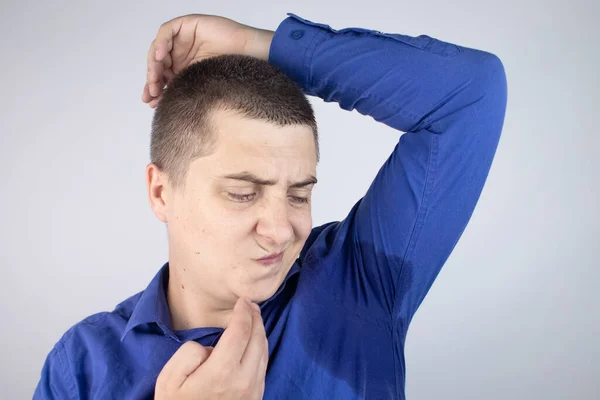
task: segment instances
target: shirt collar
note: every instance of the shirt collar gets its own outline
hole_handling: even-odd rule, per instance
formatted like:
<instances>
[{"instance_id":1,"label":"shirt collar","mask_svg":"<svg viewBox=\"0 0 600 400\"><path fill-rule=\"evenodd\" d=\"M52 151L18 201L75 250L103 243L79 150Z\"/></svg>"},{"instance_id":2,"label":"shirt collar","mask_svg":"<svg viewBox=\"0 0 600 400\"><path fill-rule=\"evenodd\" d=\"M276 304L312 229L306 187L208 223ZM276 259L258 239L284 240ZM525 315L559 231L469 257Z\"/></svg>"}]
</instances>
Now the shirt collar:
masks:
<instances>
[{"instance_id":1,"label":"shirt collar","mask_svg":"<svg viewBox=\"0 0 600 400\"><path fill-rule=\"evenodd\" d=\"M161 268L148 285L139 298L131 315L121 339L122 342L126 335L133 329L141 325L151 323L155 323L162 329L165 334L172 332L170 314L165 294L165 288L168 283L169 275L169 263L167 262Z\"/></svg>"},{"instance_id":2,"label":"shirt collar","mask_svg":"<svg viewBox=\"0 0 600 400\"><path fill-rule=\"evenodd\" d=\"M169 264L167 261L154 277L138 299L130 318L121 337L122 342L128 333L133 329L143 324L156 323L162 330L165 335L176 337L175 333L172 331L171 318L168 306L166 299L165 290L168 284L169 274ZM286 277L274 295L261 304L261 307L270 302L282 292L288 280L294 275L300 272L301 267L298 258L292 266Z\"/></svg>"}]
</instances>

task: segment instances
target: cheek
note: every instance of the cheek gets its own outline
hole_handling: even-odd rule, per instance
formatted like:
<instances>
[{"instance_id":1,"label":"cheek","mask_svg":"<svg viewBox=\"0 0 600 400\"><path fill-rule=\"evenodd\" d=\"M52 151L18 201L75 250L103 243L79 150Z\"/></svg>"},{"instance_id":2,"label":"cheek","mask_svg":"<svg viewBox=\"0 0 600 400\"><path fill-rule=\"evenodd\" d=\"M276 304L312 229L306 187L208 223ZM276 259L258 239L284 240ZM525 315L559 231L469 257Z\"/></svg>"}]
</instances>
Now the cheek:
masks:
<instances>
[{"instance_id":1,"label":"cheek","mask_svg":"<svg viewBox=\"0 0 600 400\"><path fill-rule=\"evenodd\" d=\"M187 202L178 212L175 223L178 231L182 236L188 247L204 251L211 248L218 243L222 233L218 230L223 230L223 224L218 223L220 217L215 211L214 207L210 207L207 205L203 207L198 206L193 202Z\"/></svg>"},{"instance_id":2,"label":"cheek","mask_svg":"<svg viewBox=\"0 0 600 400\"><path fill-rule=\"evenodd\" d=\"M237 249L243 240L251 234L256 223L256 219L249 214L237 212L225 209L222 205L216 204L208 205L198 210L190 219L192 226L189 231L195 230L197 239L202 241L204 245L209 246L214 249L218 249L230 248L227 253L231 254L233 250Z\"/></svg>"},{"instance_id":3,"label":"cheek","mask_svg":"<svg viewBox=\"0 0 600 400\"><path fill-rule=\"evenodd\" d=\"M310 210L306 211L302 211L292 217L291 221L297 236L297 240L304 242L309 235L312 229L312 216Z\"/></svg>"}]
</instances>

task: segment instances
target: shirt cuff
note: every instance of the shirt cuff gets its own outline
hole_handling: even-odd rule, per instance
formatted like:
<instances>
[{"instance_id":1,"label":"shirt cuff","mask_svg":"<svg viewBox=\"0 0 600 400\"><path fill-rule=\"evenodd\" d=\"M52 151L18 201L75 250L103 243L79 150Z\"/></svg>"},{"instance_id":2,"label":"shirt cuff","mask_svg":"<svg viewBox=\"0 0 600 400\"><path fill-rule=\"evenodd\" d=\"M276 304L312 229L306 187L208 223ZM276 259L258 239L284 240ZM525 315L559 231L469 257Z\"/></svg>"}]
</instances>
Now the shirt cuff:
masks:
<instances>
[{"instance_id":1,"label":"shirt cuff","mask_svg":"<svg viewBox=\"0 0 600 400\"><path fill-rule=\"evenodd\" d=\"M318 44L324 40L331 31L329 26L312 22L301 18L291 13L287 13L289 17L282 21L275 33L271 43L269 55L269 62L277 67L298 84L306 91L310 91L310 66L311 60L314 50Z\"/></svg>"}]
</instances>

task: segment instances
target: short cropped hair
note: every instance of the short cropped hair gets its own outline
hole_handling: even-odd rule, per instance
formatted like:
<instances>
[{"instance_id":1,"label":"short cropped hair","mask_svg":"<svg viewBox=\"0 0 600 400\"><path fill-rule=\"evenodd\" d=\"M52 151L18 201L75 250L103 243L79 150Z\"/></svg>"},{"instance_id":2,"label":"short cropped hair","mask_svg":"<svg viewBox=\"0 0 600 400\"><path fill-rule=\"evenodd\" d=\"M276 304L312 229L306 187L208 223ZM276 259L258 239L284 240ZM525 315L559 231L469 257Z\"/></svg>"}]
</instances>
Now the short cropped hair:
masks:
<instances>
[{"instance_id":1,"label":"short cropped hair","mask_svg":"<svg viewBox=\"0 0 600 400\"><path fill-rule=\"evenodd\" d=\"M282 126L302 124L309 126L313 130L318 162L319 156L318 135L314 112L310 103L301 88L280 70L266 61L253 57L238 55L223 55L205 59L186 67L173 78L164 91L156 107L152 123L150 157L152 162L165 172L175 190L183 189L188 169L191 162L198 158L211 154L216 143L215 130L210 121L211 112L220 109L229 109L239 112L246 117L263 120Z\"/></svg>"}]
</instances>

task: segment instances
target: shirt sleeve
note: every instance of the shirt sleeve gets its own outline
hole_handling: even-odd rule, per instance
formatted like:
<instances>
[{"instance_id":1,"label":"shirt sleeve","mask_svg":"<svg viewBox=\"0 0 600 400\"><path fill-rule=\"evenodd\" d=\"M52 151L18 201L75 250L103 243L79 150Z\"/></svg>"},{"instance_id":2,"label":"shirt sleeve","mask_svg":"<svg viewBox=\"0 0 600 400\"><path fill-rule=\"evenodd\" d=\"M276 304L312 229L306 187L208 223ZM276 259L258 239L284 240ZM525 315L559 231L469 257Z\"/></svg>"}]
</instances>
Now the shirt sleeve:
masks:
<instances>
[{"instance_id":1,"label":"shirt sleeve","mask_svg":"<svg viewBox=\"0 0 600 400\"><path fill-rule=\"evenodd\" d=\"M271 45L270 60L301 86L306 94L317 96L328 102L337 102L342 109L357 111L402 132L398 143L365 194L335 229L337 237L326 242L345 253L344 265L352 265L342 273L347 297L361 295L365 305L380 304L385 313L406 328L468 223L487 177L503 126L507 99L507 84L503 64L494 54L453 44L425 35L414 37L359 28L333 29L327 25L314 23L291 14L277 29Z\"/></svg>"},{"instance_id":2,"label":"shirt sleeve","mask_svg":"<svg viewBox=\"0 0 600 400\"><path fill-rule=\"evenodd\" d=\"M41 376L33 396L33 400L73 399L77 399L74 379L69 370L65 349L63 343L59 342L48 355L42 369Z\"/></svg>"}]
</instances>

